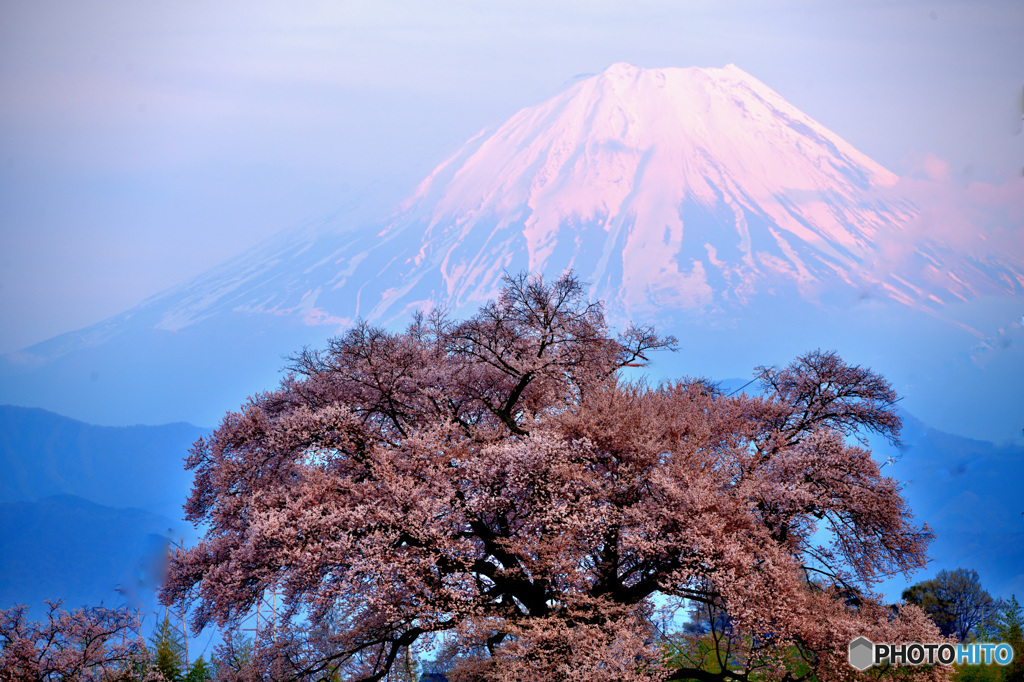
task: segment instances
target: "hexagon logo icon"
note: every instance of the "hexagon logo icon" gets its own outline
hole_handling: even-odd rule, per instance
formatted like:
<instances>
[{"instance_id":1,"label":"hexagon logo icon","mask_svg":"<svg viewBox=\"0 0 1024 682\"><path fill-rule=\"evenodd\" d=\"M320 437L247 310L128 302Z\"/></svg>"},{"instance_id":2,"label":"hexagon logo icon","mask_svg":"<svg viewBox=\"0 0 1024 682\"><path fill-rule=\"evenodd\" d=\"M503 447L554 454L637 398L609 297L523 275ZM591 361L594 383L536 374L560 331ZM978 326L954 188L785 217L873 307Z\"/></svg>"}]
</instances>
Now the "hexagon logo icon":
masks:
<instances>
[{"instance_id":1,"label":"hexagon logo icon","mask_svg":"<svg viewBox=\"0 0 1024 682\"><path fill-rule=\"evenodd\" d=\"M862 636L850 642L848 653L848 659L851 666L859 671L864 671L873 665L874 644L866 638Z\"/></svg>"}]
</instances>

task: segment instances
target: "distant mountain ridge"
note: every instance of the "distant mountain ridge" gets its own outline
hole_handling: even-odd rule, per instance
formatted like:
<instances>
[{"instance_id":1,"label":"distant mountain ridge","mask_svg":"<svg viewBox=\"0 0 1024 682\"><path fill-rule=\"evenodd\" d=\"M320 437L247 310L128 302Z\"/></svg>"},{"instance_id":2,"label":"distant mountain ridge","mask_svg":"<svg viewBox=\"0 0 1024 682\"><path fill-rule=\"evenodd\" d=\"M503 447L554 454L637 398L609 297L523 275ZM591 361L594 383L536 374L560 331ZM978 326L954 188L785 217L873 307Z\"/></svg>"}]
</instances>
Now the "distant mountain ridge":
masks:
<instances>
[{"instance_id":1,"label":"distant mountain ridge","mask_svg":"<svg viewBox=\"0 0 1024 682\"><path fill-rule=\"evenodd\" d=\"M169 540L194 539L196 530L182 520L182 507L191 490L192 474L183 467L190 444L208 431L188 424L120 427L96 426L39 409L0 405L0 610L23 602L37 618L43 613L44 599L63 599L69 608L90 604L156 606L154 590L158 587Z\"/></svg>"},{"instance_id":2,"label":"distant mountain ridge","mask_svg":"<svg viewBox=\"0 0 1024 682\"><path fill-rule=\"evenodd\" d=\"M191 474L184 469L173 437L193 436L190 426L112 428L94 426L39 410L0 408L0 444L21 443L21 490L39 491L40 497L14 500L0 495L0 610L21 602L30 605L34 614L40 614L44 599L65 599L70 607L86 604L140 604L152 610L169 539L194 542L196 532L152 505L172 498L177 511L190 492ZM871 444L876 462L893 455L896 462L882 471L905 482L903 491L919 521L927 523L938 533L931 555L936 562L917 579L933 576L940 568L970 567L979 570L983 585L995 594L1024 594L1024 527L1017 489L1024 472L1024 448L963 438L934 429L904 412L903 448L896 451L880 440ZM110 490L81 475L91 468L94 473L115 471L131 453L149 453L141 459L149 465L124 469L116 487L151 503L129 504L126 495L110 501ZM757 390L740 379L722 383L723 390ZM897 577L883 588L896 595L904 587L903 578ZM9 449L0 468L0 480L6 480L10 473ZM69 486L78 494L49 495L46 491Z\"/></svg>"},{"instance_id":3,"label":"distant mountain ridge","mask_svg":"<svg viewBox=\"0 0 1024 682\"><path fill-rule=\"evenodd\" d=\"M1020 481L1024 479L1024 446L993 443L954 435L928 425L903 412L902 448L895 450L879 442L872 443L876 461L883 461L891 454L896 461L882 471L903 483L902 491L918 521L926 523L937 533L928 555L934 560L918 579L933 577L939 570L963 567L977 570L985 587L995 596L1023 595L1024 588L1024 501L1019 494ZM896 577L886 585L903 585L902 578Z\"/></svg>"},{"instance_id":4,"label":"distant mountain ridge","mask_svg":"<svg viewBox=\"0 0 1024 682\"><path fill-rule=\"evenodd\" d=\"M172 518L179 518L185 497L190 489L192 477L184 468L184 460L192 443L208 431L188 424L120 427L96 426L39 409L0 405L0 503L31 501L56 495L72 495L115 508L141 508Z\"/></svg>"},{"instance_id":5,"label":"distant mountain ridge","mask_svg":"<svg viewBox=\"0 0 1024 682\"><path fill-rule=\"evenodd\" d=\"M63 600L67 609L99 605L156 608L155 590L159 587L168 547L170 520L138 508L113 508L70 495L56 495L33 501L0 503L0 610L19 604L28 605L31 617L40 618L45 612L45 600Z\"/></svg>"}]
</instances>

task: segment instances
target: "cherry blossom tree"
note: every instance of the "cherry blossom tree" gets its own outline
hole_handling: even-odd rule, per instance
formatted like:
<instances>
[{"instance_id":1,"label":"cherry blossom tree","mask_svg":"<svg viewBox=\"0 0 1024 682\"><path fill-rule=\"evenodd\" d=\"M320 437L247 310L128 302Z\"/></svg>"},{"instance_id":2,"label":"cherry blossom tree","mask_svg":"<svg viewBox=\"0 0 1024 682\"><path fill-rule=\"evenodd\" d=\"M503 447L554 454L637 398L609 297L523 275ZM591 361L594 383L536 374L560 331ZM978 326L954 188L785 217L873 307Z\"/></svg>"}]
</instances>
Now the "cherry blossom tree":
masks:
<instances>
[{"instance_id":1,"label":"cherry blossom tree","mask_svg":"<svg viewBox=\"0 0 1024 682\"><path fill-rule=\"evenodd\" d=\"M86 608L70 611L63 610L59 602L50 603L45 622L30 621L25 606L17 606L0 612L0 681L20 682L69 681L109 681L142 679L136 674L147 666L146 647L138 633L139 625L133 614L124 609Z\"/></svg>"},{"instance_id":2,"label":"cherry blossom tree","mask_svg":"<svg viewBox=\"0 0 1024 682\"><path fill-rule=\"evenodd\" d=\"M437 313L416 317L406 331L396 334L363 323L318 349L298 354L278 389L254 396L193 447L187 464L196 474L187 517L208 529L202 543L174 555L163 599L191 606L194 626L236 626L270 589L285 598L276 622L255 644L253 661L275 679L383 679L410 647L442 647L456 664L452 679L527 680L625 680L692 679L709 682L851 678L845 647L854 638L930 640L938 633L918 608L884 609L869 590L876 580L923 566L930 530L915 525L896 481L883 476L858 436L872 431L896 440L900 424L891 387L879 376L825 352L809 352L782 370L759 368L760 395L725 395L705 379L684 379L656 386L622 378L622 368L646 365L649 352L675 344L645 326L610 335L600 304L586 302L581 284L570 273L551 283L528 275L508 279L500 296L465 322ZM670 653L656 625L659 605L681 598L723 612L734 636L718 663ZM942 670L912 669L912 675L941 679Z\"/></svg>"}]
</instances>

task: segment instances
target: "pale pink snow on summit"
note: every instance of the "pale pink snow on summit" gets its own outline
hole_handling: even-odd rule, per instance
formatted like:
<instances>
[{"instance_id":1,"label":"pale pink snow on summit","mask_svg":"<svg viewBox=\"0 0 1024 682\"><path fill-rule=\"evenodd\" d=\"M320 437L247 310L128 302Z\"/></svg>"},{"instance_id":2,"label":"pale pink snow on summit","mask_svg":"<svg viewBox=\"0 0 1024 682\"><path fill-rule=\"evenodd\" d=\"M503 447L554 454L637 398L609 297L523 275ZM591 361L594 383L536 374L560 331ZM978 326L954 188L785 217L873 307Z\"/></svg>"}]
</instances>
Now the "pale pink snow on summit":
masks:
<instances>
[{"instance_id":1,"label":"pale pink snow on summit","mask_svg":"<svg viewBox=\"0 0 1024 682\"><path fill-rule=\"evenodd\" d=\"M690 307L711 303L714 292L705 272L713 263L679 254L689 234L679 208L687 201L711 211L722 209L731 217L720 235L740 250L738 262L716 266L734 278L739 289L750 289L761 270L791 272L796 282L806 284L817 278L790 245L799 241L847 269L866 253L877 232L909 217L905 208L881 213L865 209L852 216L835 201L856 202L868 188L895 184L897 177L806 116L752 76L732 65L719 69L643 69L621 62L540 105L522 110L483 141L477 139L425 180L405 208L430 216L426 242L457 229L456 245L485 219L495 234L511 229L519 233L527 254L525 266L534 271L571 265L551 260L558 244L573 238L571 225L598 224L610 242L624 229L629 235L621 242L621 280L614 284L623 303L632 309L654 295L658 305ZM460 296L480 261L442 261L448 295ZM771 252L758 252L751 246L747 216L752 211L773 223ZM602 258L593 270L580 272L591 281L602 281L610 262ZM600 249L592 240L578 248Z\"/></svg>"},{"instance_id":2,"label":"pale pink snow on summit","mask_svg":"<svg viewBox=\"0 0 1024 682\"><path fill-rule=\"evenodd\" d=\"M934 310L948 302L988 294L1021 293L1024 271L1017 261L973 257L920 229L919 209L899 193L899 179L738 67L645 69L618 63L543 103L522 110L494 130L481 132L432 172L391 216L358 229L335 222L282 234L250 252L145 304L160 307L158 327L178 329L222 311L294 315L310 324L333 324L362 318L385 323L407 319L412 311L442 305L457 311L476 307L499 290L503 274L528 270L553 276L570 267L591 286L590 296L605 301L612 320L645 320L678 314L733 313L759 296L798 296L809 302L887 298L909 306Z\"/></svg>"}]
</instances>

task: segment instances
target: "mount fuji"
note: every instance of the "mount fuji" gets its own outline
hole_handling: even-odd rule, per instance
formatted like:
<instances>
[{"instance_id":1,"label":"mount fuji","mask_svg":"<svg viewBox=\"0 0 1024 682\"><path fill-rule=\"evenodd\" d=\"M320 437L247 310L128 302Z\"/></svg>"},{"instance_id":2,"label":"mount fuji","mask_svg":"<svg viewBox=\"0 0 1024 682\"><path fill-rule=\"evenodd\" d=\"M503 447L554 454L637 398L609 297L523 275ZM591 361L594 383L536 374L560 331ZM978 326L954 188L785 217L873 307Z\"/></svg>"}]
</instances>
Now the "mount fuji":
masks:
<instances>
[{"instance_id":1,"label":"mount fuji","mask_svg":"<svg viewBox=\"0 0 1024 682\"><path fill-rule=\"evenodd\" d=\"M960 251L935 235L908 231L921 209L899 191L899 178L793 106L768 87L737 67L648 69L618 63L541 104L521 110L498 128L478 134L432 172L399 207L381 219L357 221L346 211L287 232L118 316L2 358L0 401L34 405L97 423L188 421L210 424L250 393L271 386L282 355L322 341L360 318L386 325L404 325L412 312L442 304L457 314L472 310L498 291L503 274L529 271L555 275L570 267L591 286L590 297L603 300L612 321L651 321L684 339L683 349L708 358L714 350L754 364L819 345L853 345L869 361L883 358L879 334L902 338L901 359L940 333L961 334L935 351L964 353L978 341L959 307L979 301L1017 301L1024 292L1024 259L1013 253L984 257ZM855 330L870 341L849 341Z\"/></svg>"}]
</instances>

